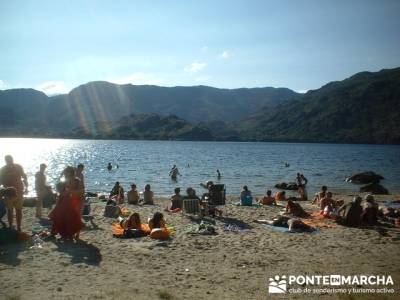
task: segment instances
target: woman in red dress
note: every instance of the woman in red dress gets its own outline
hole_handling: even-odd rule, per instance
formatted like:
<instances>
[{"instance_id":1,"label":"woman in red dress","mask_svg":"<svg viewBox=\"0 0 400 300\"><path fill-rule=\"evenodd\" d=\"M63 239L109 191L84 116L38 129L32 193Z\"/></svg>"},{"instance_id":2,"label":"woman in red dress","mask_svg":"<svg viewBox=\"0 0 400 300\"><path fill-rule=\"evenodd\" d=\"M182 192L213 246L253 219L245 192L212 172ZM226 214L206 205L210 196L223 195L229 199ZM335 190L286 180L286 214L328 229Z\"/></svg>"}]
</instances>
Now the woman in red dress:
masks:
<instances>
[{"instance_id":1,"label":"woman in red dress","mask_svg":"<svg viewBox=\"0 0 400 300\"><path fill-rule=\"evenodd\" d=\"M65 181L60 191L59 199L55 207L48 216L52 221L52 228L51 232L53 235L60 234L63 239L79 239L79 234L84 225L81 219L81 210L80 179L75 176L75 172L73 167L67 167L64 171Z\"/></svg>"}]
</instances>

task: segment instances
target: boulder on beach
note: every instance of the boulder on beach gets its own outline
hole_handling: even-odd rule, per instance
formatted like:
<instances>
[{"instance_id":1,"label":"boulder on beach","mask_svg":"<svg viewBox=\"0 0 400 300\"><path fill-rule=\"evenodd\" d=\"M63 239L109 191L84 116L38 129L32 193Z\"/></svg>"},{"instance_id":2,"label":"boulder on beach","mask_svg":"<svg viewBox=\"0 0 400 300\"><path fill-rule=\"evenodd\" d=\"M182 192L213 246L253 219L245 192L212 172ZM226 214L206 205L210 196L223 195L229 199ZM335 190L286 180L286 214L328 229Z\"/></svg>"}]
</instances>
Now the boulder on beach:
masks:
<instances>
[{"instance_id":1,"label":"boulder on beach","mask_svg":"<svg viewBox=\"0 0 400 300\"><path fill-rule=\"evenodd\" d=\"M297 190L298 188L297 184L293 182L288 182L290 183L281 182L283 183L279 183L275 185L275 188L286 190Z\"/></svg>"},{"instance_id":2,"label":"boulder on beach","mask_svg":"<svg viewBox=\"0 0 400 300\"><path fill-rule=\"evenodd\" d=\"M380 194L385 195L389 194L388 190L378 183L374 182L360 188L360 192L368 192L374 194Z\"/></svg>"},{"instance_id":3,"label":"boulder on beach","mask_svg":"<svg viewBox=\"0 0 400 300\"><path fill-rule=\"evenodd\" d=\"M358 184L377 183L382 179L384 179L384 177L371 171L367 171L369 172L364 172L353 175L346 179L346 181Z\"/></svg>"}]
</instances>

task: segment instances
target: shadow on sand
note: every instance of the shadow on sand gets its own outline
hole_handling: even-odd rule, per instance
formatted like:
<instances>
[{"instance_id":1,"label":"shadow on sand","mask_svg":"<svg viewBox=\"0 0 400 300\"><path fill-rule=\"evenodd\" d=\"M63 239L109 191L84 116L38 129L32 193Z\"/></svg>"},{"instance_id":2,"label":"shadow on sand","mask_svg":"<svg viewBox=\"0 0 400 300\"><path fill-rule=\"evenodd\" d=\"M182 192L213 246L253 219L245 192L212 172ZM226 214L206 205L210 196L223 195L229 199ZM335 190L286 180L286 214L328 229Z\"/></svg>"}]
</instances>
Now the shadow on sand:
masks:
<instances>
[{"instance_id":1,"label":"shadow on sand","mask_svg":"<svg viewBox=\"0 0 400 300\"><path fill-rule=\"evenodd\" d=\"M100 249L93 245L81 240L75 242L68 240L59 239L54 241L54 244L58 247L57 251L63 252L71 256L71 264L78 264L83 263L88 265L97 266L99 265L102 259L102 256L100 252Z\"/></svg>"}]
</instances>

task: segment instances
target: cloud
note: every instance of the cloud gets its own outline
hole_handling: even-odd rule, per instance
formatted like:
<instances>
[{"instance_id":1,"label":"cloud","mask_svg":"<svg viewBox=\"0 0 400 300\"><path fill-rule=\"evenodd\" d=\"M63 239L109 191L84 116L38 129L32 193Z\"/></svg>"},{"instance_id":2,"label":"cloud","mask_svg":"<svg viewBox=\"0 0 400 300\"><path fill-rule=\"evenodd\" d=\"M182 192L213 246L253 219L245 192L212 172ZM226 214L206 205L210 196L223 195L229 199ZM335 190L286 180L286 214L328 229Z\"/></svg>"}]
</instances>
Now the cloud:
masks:
<instances>
[{"instance_id":1,"label":"cloud","mask_svg":"<svg viewBox=\"0 0 400 300\"><path fill-rule=\"evenodd\" d=\"M201 49L202 52L207 52L208 50L208 46L203 46Z\"/></svg>"},{"instance_id":2,"label":"cloud","mask_svg":"<svg viewBox=\"0 0 400 300\"><path fill-rule=\"evenodd\" d=\"M196 73L202 70L206 67L206 63L194 62L190 64L186 66L185 66L184 70L187 72L192 73Z\"/></svg>"},{"instance_id":3,"label":"cloud","mask_svg":"<svg viewBox=\"0 0 400 300\"><path fill-rule=\"evenodd\" d=\"M63 94L64 94L68 93L71 89L66 86L65 82L61 81L48 81L43 83L38 85L39 86L34 87L34 89L41 91L48 95Z\"/></svg>"},{"instance_id":4,"label":"cloud","mask_svg":"<svg viewBox=\"0 0 400 300\"><path fill-rule=\"evenodd\" d=\"M232 56L229 52L225 50L225 51L222 52L219 57L223 59L227 59L231 57Z\"/></svg>"},{"instance_id":5,"label":"cloud","mask_svg":"<svg viewBox=\"0 0 400 300\"><path fill-rule=\"evenodd\" d=\"M1 80L0 81L0 90L4 90L8 88L9 87L7 83L5 81Z\"/></svg>"},{"instance_id":6,"label":"cloud","mask_svg":"<svg viewBox=\"0 0 400 300\"><path fill-rule=\"evenodd\" d=\"M161 84L163 80L161 79L155 78L150 74L143 73L139 72L122 77L116 78L111 78L107 80L107 81L118 84L124 84L143 85L159 85Z\"/></svg>"}]
</instances>

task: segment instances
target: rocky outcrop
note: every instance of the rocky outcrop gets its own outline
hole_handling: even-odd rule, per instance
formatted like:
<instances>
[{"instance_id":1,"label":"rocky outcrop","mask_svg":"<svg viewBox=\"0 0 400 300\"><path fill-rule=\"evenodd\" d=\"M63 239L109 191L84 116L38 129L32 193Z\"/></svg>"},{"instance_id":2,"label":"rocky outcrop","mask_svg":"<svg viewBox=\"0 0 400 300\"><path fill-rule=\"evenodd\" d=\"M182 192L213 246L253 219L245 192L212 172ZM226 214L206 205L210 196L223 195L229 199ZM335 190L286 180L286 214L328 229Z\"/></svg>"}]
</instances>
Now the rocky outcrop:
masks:
<instances>
[{"instance_id":1,"label":"rocky outcrop","mask_svg":"<svg viewBox=\"0 0 400 300\"><path fill-rule=\"evenodd\" d=\"M378 183L379 183L381 179L384 179L384 177L371 171L367 172L360 173L353 175L346 179L346 181L358 184Z\"/></svg>"},{"instance_id":2,"label":"rocky outcrop","mask_svg":"<svg viewBox=\"0 0 400 300\"><path fill-rule=\"evenodd\" d=\"M360 188L360 192L368 192L374 194L380 194L385 195L389 194L388 190L378 183L374 182Z\"/></svg>"},{"instance_id":3,"label":"rocky outcrop","mask_svg":"<svg viewBox=\"0 0 400 300\"><path fill-rule=\"evenodd\" d=\"M287 183L283 182L281 183L279 183L275 185L275 189L276 188L284 190L296 190L298 189L298 185L296 183L292 182Z\"/></svg>"}]
</instances>

